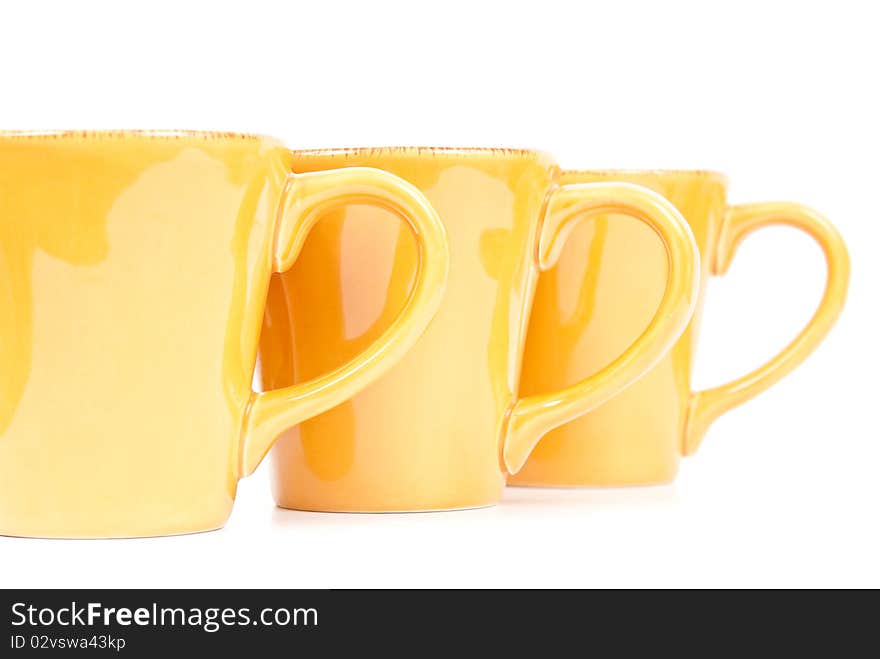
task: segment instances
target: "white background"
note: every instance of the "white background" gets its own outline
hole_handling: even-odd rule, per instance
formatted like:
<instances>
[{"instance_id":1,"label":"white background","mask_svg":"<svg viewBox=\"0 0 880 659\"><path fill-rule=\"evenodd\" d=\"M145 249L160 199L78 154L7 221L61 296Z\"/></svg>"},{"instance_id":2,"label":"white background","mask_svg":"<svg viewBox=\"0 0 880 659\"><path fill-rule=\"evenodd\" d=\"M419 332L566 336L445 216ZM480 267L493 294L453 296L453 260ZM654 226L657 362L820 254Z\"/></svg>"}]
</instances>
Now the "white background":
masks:
<instances>
[{"instance_id":1,"label":"white background","mask_svg":"<svg viewBox=\"0 0 880 659\"><path fill-rule=\"evenodd\" d=\"M519 146L551 150L563 166L712 168L727 172L733 201L798 200L830 216L849 243L853 266L849 302L838 326L811 359L771 391L717 421L697 457L685 460L675 485L658 488L558 491L509 489L503 504L492 509L440 514L348 516L275 510L265 468L241 484L233 517L221 532L174 538L121 541L41 541L0 538L0 586L211 586L308 587L429 586L880 586L880 423L880 322L880 42L876 9L868 2L557 2L277 2L248 1L237 4L46 2L10 3L0 10L0 128L203 128L269 133L297 147L401 144ZM824 281L823 259L811 240L790 230L774 228L746 241L726 278L711 281L695 382L703 387L735 376L772 355L810 317Z\"/></svg>"}]
</instances>

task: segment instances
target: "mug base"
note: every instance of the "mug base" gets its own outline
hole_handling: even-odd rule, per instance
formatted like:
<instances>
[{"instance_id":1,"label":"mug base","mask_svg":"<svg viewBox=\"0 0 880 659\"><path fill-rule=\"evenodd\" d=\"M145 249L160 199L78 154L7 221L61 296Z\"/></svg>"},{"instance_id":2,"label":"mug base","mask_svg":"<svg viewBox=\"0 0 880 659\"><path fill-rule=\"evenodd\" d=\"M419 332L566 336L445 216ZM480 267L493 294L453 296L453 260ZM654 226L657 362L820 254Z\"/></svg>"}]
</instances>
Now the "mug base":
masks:
<instances>
[{"instance_id":1,"label":"mug base","mask_svg":"<svg viewBox=\"0 0 880 659\"><path fill-rule=\"evenodd\" d=\"M140 540L148 538L173 538L174 536L193 535L218 531L223 528L225 524L209 528L162 532L112 532L91 534L87 533L80 533L41 531L34 531L21 532L0 530L0 538L19 538L25 540Z\"/></svg>"},{"instance_id":2,"label":"mug base","mask_svg":"<svg viewBox=\"0 0 880 659\"><path fill-rule=\"evenodd\" d=\"M506 487L517 488L550 489L619 489L649 487L660 487L669 485L675 481L675 476L670 477L640 480L629 482L590 482L562 483L522 481L510 482Z\"/></svg>"},{"instance_id":3,"label":"mug base","mask_svg":"<svg viewBox=\"0 0 880 659\"><path fill-rule=\"evenodd\" d=\"M303 512L335 514L377 514L381 515L398 514L441 513L484 509L496 506L498 502L490 502L492 503L445 507L405 508L350 509L314 506L276 504L279 509Z\"/></svg>"},{"instance_id":4,"label":"mug base","mask_svg":"<svg viewBox=\"0 0 880 659\"><path fill-rule=\"evenodd\" d=\"M0 537L27 539L64 540L127 540L193 535L217 531L225 527L225 519L222 523L181 528L139 530L135 528L126 529L90 530L86 531L37 529L17 530L0 528Z\"/></svg>"}]
</instances>

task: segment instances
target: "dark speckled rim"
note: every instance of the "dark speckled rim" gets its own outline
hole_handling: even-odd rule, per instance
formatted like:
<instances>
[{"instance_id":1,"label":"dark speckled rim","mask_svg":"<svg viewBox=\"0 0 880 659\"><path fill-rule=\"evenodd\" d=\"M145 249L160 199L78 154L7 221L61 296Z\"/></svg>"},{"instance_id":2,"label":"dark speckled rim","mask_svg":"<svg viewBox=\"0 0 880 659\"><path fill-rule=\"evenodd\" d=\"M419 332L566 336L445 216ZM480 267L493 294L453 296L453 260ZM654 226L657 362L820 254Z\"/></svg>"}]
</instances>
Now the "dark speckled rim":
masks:
<instances>
[{"instance_id":1,"label":"dark speckled rim","mask_svg":"<svg viewBox=\"0 0 880 659\"><path fill-rule=\"evenodd\" d=\"M117 129L113 130L56 130L0 130L0 140L53 140L86 141L95 140L104 141L111 140L142 139L171 141L176 140L226 141L261 142L279 142L276 138L265 135L233 132L194 130L140 130Z\"/></svg>"},{"instance_id":2,"label":"dark speckled rim","mask_svg":"<svg viewBox=\"0 0 880 659\"><path fill-rule=\"evenodd\" d=\"M304 149L293 149L292 154L296 157L308 158L325 157L386 157L390 156L403 157L492 158L505 158L534 160L551 163L555 163L553 157L548 153L539 150L520 148L490 147L464 147L400 146L377 146L375 147L355 147Z\"/></svg>"},{"instance_id":3,"label":"dark speckled rim","mask_svg":"<svg viewBox=\"0 0 880 659\"><path fill-rule=\"evenodd\" d=\"M614 179L623 179L637 177L676 178L703 179L715 181L725 185L729 182L726 175L717 171L702 169L695 169L691 170L685 169L567 169L563 168L562 176L584 176Z\"/></svg>"}]
</instances>

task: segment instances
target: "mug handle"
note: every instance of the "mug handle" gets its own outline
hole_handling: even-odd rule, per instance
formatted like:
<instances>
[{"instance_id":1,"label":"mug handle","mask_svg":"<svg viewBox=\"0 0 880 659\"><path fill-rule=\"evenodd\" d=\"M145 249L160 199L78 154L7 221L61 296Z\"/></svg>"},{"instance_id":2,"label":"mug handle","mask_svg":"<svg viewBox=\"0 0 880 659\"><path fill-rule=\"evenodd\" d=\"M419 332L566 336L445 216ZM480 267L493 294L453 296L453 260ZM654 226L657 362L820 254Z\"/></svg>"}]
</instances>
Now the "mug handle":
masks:
<instances>
[{"instance_id":1,"label":"mug handle","mask_svg":"<svg viewBox=\"0 0 880 659\"><path fill-rule=\"evenodd\" d=\"M699 287L699 253L689 226L670 202L654 192L643 187L623 182L564 184L552 193L548 202L538 246L537 260L540 270L545 271L555 264L569 235L580 221L608 214L628 215L645 223L657 233L667 252L668 275L664 295L648 327L616 360L585 380L556 392L534 395L518 400L508 414L502 448L504 465L510 475L518 472L541 437L549 431L594 409L620 392L650 370L668 351L686 328L695 306Z\"/></svg>"},{"instance_id":2,"label":"mug handle","mask_svg":"<svg viewBox=\"0 0 880 659\"><path fill-rule=\"evenodd\" d=\"M823 297L814 315L801 333L770 361L744 376L729 383L703 391L691 394L685 428L683 451L684 455L691 455L696 452L709 426L723 413L766 390L803 362L825 337L840 314L846 297L850 266L846 247L839 233L825 217L813 210L794 203L770 202L735 206L728 209L720 233L711 271L715 276L725 274L741 242L751 233L766 226L783 225L798 228L810 235L823 250L827 265L827 278Z\"/></svg>"},{"instance_id":3,"label":"mug handle","mask_svg":"<svg viewBox=\"0 0 880 659\"><path fill-rule=\"evenodd\" d=\"M254 471L280 433L349 399L385 373L402 358L423 333L439 307L446 283L449 265L449 250L445 229L436 212L421 192L403 179L382 170L364 167L353 167L303 174L291 174L287 183L275 236L272 259L273 271L279 273L288 270L296 260L311 229L329 208L342 204L370 203L395 212L408 222L418 242L419 260L415 283L400 314L378 339L363 352L345 364L327 374L302 383L262 393L252 392L244 420L240 451L240 474L245 477Z\"/></svg>"}]
</instances>

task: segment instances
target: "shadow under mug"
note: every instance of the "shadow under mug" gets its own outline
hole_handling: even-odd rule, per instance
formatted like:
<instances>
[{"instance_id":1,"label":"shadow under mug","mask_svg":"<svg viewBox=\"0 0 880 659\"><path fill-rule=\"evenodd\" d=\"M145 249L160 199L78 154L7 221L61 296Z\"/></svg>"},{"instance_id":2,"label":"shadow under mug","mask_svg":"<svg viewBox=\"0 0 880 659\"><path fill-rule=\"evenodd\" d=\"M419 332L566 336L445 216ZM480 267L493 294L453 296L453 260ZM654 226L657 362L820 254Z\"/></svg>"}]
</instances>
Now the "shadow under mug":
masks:
<instances>
[{"instance_id":1,"label":"shadow under mug","mask_svg":"<svg viewBox=\"0 0 880 659\"><path fill-rule=\"evenodd\" d=\"M240 478L252 472L280 431L344 401L386 371L417 339L438 307L448 271L448 247L441 222L421 193L390 173L364 168L293 175L291 153L272 138L224 133L108 131L96 132L0 133L0 535L53 537L105 537L162 535L215 529L226 523ZM405 218L418 246L415 282L402 311L382 334L333 371L289 387L258 394L250 389L270 273L288 270L316 219L334 205L349 202L376 204Z\"/></svg>"},{"instance_id":2,"label":"shadow under mug","mask_svg":"<svg viewBox=\"0 0 880 659\"><path fill-rule=\"evenodd\" d=\"M293 170L306 172L332 167L371 166L393 172L422 190L437 210L450 237L449 283L438 313L412 350L381 378L348 401L285 432L272 451L273 496L280 506L302 510L371 512L441 510L486 506L499 502L508 472L516 472L544 432L596 407L635 380L661 358L687 324L698 287L698 256L692 234L676 210L658 194L626 183L557 185L558 168L547 155L529 150L428 148L414 147L294 152ZM374 339L407 295L415 258L412 241L382 209L354 204L332 209L313 230L296 264L271 282L260 348L262 384L269 388L295 384L333 367ZM648 327L605 370L578 383L521 397L518 388L523 342L538 272L550 268L574 226L610 211L631 215L659 239L669 272L659 275L665 287Z\"/></svg>"},{"instance_id":3,"label":"shadow under mug","mask_svg":"<svg viewBox=\"0 0 880 659\"><path fill-rule=\"evenodd\" d=\"M532 454L521 472L509 480L512 485L551 486L614 486L665 483L675 478L682 455L694 454L710 424L724 412L763 392L802 362L826 336L842 309L850 273L846 247L834 227L816 212L791 202L728 206L724 176L706 171L567 171L562 174L562 183L628 182L651 188L672 202L689 222L702 255L702 284L696 314L671 351L636 384L588 414L550 432ZM653 308L663 292L664 255L655 247L653 235L626 217L610 213L581 228L568 241L556 266L543 275L538 285L525 353L521 386L525 394L576 381L602 367L649 322ZM692 392L691 375L705 289L710 276L724 274L743 239L760 228L780 224L803 230L818 242L829 266L823 301L805 329L779 354L762 367L730 383L700 392Z\"/></svg>"}]
</instances>

